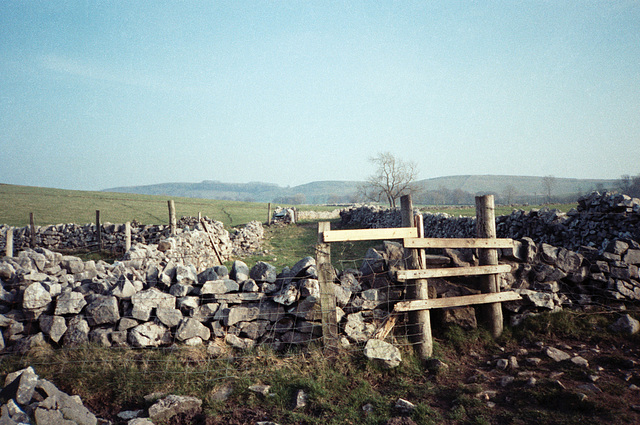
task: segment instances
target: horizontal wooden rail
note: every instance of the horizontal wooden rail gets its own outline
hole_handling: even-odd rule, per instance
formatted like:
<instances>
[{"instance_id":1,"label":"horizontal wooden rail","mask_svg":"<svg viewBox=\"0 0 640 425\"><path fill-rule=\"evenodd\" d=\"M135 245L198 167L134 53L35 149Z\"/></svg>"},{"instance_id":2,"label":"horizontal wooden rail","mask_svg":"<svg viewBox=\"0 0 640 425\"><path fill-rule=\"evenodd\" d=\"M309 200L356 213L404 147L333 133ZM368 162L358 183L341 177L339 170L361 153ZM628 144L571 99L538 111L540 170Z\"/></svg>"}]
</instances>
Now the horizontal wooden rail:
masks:
<instances>
[{"instance_id":1,"label":"horizontal wooden rail","mask_svg":"<svg viewBox=\"0 0 640 425\"><path fill-rule=\"evenodd\" d=\"M387 240L413 238L418 238L417 228L413 227L407 227L405 228L393 228L371 229L337 230L323 231L323 239L325 243L334 242L361 241L372 240Z\"/></svg>"},{"instance_id":2,"label":"horizontal wooden rail","mask_svg":"<svg viewBox=\"0 0 640 425\"><path fill-rule=\"evenodd\" d=\"M475 266L465 267L435 268L434 269L400 270L396 272L396 279L399 281L403 281L413 279L421 279L464 276L486 275L511 272L512 267L507 264L502 265Z\"/></svg>"},{"instance_id":3,"label":"horizontal wooden rail","mask_svg":"<svg viewBox=\"0 0 640 425\"><path fill-rule=\"evenodd\" d=\"M394 312L401 312L425 310L433 309L465 306L481 304L486 304L500 302L522 300L521 296L515 292L511 291L506 292L490 293L453 297L422 300L406 301L397 303L394 308Z\"/></svg>"},{"instance_id":4,"label":"horizontal wooden rail","mask_svg":"<svg viewBox=\"0 0 640 425\"><path fill-rule=\"evenodd\" d=\"M513 248L513 239L475 238L404 238L404 247L417 249L424 248Z\"/></svg>"}]
</instances>

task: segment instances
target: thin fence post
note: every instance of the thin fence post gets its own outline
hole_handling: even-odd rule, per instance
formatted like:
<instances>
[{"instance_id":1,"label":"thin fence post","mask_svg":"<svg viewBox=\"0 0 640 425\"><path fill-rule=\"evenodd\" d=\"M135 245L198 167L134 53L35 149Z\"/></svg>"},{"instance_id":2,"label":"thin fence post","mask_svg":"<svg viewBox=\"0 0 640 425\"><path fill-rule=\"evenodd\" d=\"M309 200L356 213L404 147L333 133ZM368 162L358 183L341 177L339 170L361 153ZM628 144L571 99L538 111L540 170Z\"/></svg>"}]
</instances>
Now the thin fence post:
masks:
<instances>
[{"instance_id":1,"label":"thin fence post","mask_svg":"<svg viewBox=\"0 0 640 425\"><path fill-rule=\"evenodd\" d=\"M31 248L36 248L36 237L35 220L34 213L30 211L30 232L31 244Z\"/></svg>"},{"instance_id":2,"label":"thin fence post","mask_svg":"<svg viewBox=\"0 0 640 425\"><path fill-rule=\"evenodd\" d=\"M175 205L173 200L169 200L168 203L169 214L170 222L170 233L172 236L176 234L177 224L175 210Z\"/></svg>"},{"instance_id":3,"label":"thin fence post","mask_svg":"<svg viewBox=\"0 0 640 425\"><path fill-rule=\"evenodd\" d=\"M13 227L8 227L6 231L5 254L8 257L13 257Z\"/></svg>"},{"instance_id":4,"label":"thin fence post","mask_svg":"<svg viewBox=\"0 0 640 425\"><path fill-rule=\"evenodd\" d=\"M200 222L202 218L202 214L199 210L198 215L198 222Z\"/></svg>"},{"instance_id":5,"label":"thin fence post","mask_svg":"<svg viewBox=\"0 0 640 425\"><path fill-rule=\"evenodd\" d=\"M429 310L420 310L418 311L409 312L409 327L412 339L415 345L418 356L423 359L431 358L433 351L433 344ZM407 280L407 294L411 300L417 300L428 299L428 283L427 279ZM405 195L401 197L401 214L403 227L415 227L413 212L412 200L410 195ZM407 249L405 254L408 258L408 268L413 269L420 269L420 259L419 250L415 249Z\"/></svg>"},{"instance_id":6,"label":"thin fence post","mask_svg":"<svg viewBox=\"0 0 640 425\"><path fill-rule=\"evenodd\" d=\"M326 353L330 355L336 354L338 350L338 340L335 291L333 284L334 271L331 263L330 248L330 244L324 242L323 231L330 231L330 222L318 222L318 241L316 253L316 259L320 297L320 302L322 322L323 345Z\"/></svg>"},{"instance_id":7,"label":"thin fence post","mask_svg":"<svg viewBox=\"0 0 640 425\"><path fill-rule=\"evenodd\" d=\"M100 210L96 210L96 237L98 249L98 251L102 251L102 240L101 223Z\"/></svg>"},{"instance_id":8,"label":"thin fence post","mask_svg":"<svg viewBox=\"0 0 640 425\"><path fill-rule=\"evenodd\" d=\"M495 207L493 194L475 197L476 205L476 233L478 238L497 238L495 219ZM497 337L501 335L503 330L503 319L501 303L493 303L482 306L481 310L483 318L487 323L493 336ZM498 256L497 249L479 249L479 265L498 265ZM483 293L495 293L499 291L497 275L480 276L481 289Z\"/></svg>"},{"instance_id":9,"label":"thin fence post","mask_svg":"<svg viewBox=\"0 0 640 425\"><path fill-rule=\"evenodd\" d=\"M272 220L272 216L271 203L268 203L268 208L267 221L267 225L269 225L270 227Z\"/></svg>"},{"instance_id":10,"label":"thin fence post","mask_svg":"<svg viewBox=\"0 0 640 425\"><path fill-rule=\"evenodd\" d=\"M125 252L129 251L131 248L131 223L126 221L125 226Z\"/></svg>"}]
</instances>

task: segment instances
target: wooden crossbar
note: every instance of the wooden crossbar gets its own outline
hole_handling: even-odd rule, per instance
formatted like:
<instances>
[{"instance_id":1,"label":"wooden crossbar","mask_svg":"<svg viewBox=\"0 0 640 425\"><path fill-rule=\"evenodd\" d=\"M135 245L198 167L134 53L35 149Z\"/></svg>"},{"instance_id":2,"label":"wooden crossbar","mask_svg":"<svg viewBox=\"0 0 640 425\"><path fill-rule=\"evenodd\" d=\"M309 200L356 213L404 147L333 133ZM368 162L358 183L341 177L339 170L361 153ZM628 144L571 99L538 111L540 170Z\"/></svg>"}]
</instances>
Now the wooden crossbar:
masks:
<instances>
[{"instance_id":1,"label":"wooden crossbar","mask_svg":"<svg viewBox=\"0 0 640 425\"><path fill-rule=\"evenodd\" d=\"M417 249L424 248L513 248L513 239L469 238L404 238L404 244L405 248L413 248Z\"/></svg>"},{"instance_id":2,"label":"wooden crossbar","mask_svg":"<svg viewBox=\"0 0 640 425\"><path fill-rule=\"evenodd\" d=\"M425 300L418 300L398 302L394 308L393 312L403 312L425 310L441 308L458 307L463 306L521 300L521 296L515 292L511 291L506 292L490 293L454 297L429 299Z\"/></svg>"},{"instance_id":3,"label":"wooden crossbar","mask_svg":"<svg viewBox=\"0 0 640 425\"><path fill-rule=\"evenodd\" d=\"M364 229L344 230L331 230L323 232L323 239L325 243L336 242L358 241L375 240L387 240L413 238L417 238L418 234L417 228L413 227L407 227L403 228Z\"/></svg>"},{"instance_id":4,"label":"wooden crossbar","mask_svg":"<svg viewBox=\"0 0 640 425\"><path fill-rule=\"evenodd\" d=\"M459 267L426 269L408 270L400 270L396 272L396 277L398 281L403 281L413 279L421 279L463 276L486 275L502 273L507 273L511 271L511 266L507 264L502 265L493 265L481 266Z\"/></svg>"}]
</instances>

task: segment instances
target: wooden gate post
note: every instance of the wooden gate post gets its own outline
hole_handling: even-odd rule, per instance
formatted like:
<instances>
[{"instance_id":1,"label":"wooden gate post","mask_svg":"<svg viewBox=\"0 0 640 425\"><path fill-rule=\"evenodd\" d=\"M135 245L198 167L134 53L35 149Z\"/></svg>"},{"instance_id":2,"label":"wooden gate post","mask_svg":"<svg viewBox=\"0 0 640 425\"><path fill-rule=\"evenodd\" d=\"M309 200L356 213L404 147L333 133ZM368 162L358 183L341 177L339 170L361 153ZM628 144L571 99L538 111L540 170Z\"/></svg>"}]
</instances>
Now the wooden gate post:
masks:
<instances>
[{"instance_id":1,"label":"wooden gate post","mask_svg":"<svg viewBox=\"0 0 640 425\"><path fill-rule=\"evenodd\" d=\"M30 232L31 244L31 248L34 249L36 248L36 235L35 222L34 213L30 211Z\"/></svg>"},{"instance_id":2,"label":"wooden gate post","mask_svg":"<svg viewBox=\"0 0 640 425\"><path fill-rule=\"evenodd\" d=\"M478 238L497 238L495 219L494 195L476 196L476 232ZM497 337L501 335L503 330L503 321L502 308L500 303L485 304L481 309L483 318L487 323L493 336ZM479 249L479 265L498 265L498 256L497 249L489 248ZM495 293L499 292L498 280L497 275L493 274L480 277L481 287L483 293Z\"/></svg>"},{"instance_id":3,"label":"wooden gate post","mask_svg":"<svg viewBox=\"0 0 640 425\"><path fill-rule=\"evenodd\" d=\"M173 237L176 233L177 228L177 224L175 212L175 205L173 200L169 200L168 203L169 214L170 222L170 233Z\"/></svg>"},{"instance_id":4,"label":"wooden gate post","mask_svg":"<svg viewBox=\"0 0 640 425\"><path fill-rule=\"evenodd\" d=\"M125 226L125 252L129 251L131 248L131 241L132 243L131 236L131 223L126 221Z\"/></svg>"},{"instance_id":5,"label":"wooden gate post","mask_svg":"<svg viewBox=\"0 0 640 425\"><path fill-rule=\"evenodd\" d=\"M8 227L6 231L5 246L5 255L8 257L13 257L13 227Z\"/></svg>"},{"instance_id":6,"label":"wooden gate post","mask_svg":"<svg viewBox=\"0 0 640 425\"><path fill-rule=\"evenodd\" d=\"M268 203L268 208L267 225L269 225L270 226L272 222L272 214L271 203Z\"/></svg>"},{"instance_id":7,"label":"wooden gate post","mask_svg":"<svg viewBox=\"0 0 640 425\"><path fill-rule=\"evenodd\" d=\"M338 340L335 291L333 281L334 273L330 255L330 243L324 243L323 232L330 230L330 222L318 222L318 242L316 248L316 263L317 267L320 296L320 303L322 322L323 345L326 353L330 355L336 354L338 350Z\"/></svg>"},{"instance_id":8,"label":"wooden gate post","mask_svg":"<svg viewBox=\"0 0 640 425\"><path fill-rule=\"evenodd\" d=\"M96 210L96 237L98 249L98 251L102 251L102 238L101 225L100 210Z\"/></svg>"},{"instance_id":9,"label":"wooden gate post","mask_svg":"<svg viewBox=\"0 0 640 425\"><path fill-rule=\"evenodd\" d=\"M429 310L414 311L409 313L410 332L418 355L421 359L426 359L432 356L433 349L433 345ZM407 294L410 300L424 300L428 299L428 281L424 279L407 280ZM414 227L415 225L413 214L412 200L410 195L405 195L401 197L401 205L402 227ZM419 251L416 249L407 249L405 254L408 258L408 267L411 269L420 269Z\"/></svg>"}]
</instances>

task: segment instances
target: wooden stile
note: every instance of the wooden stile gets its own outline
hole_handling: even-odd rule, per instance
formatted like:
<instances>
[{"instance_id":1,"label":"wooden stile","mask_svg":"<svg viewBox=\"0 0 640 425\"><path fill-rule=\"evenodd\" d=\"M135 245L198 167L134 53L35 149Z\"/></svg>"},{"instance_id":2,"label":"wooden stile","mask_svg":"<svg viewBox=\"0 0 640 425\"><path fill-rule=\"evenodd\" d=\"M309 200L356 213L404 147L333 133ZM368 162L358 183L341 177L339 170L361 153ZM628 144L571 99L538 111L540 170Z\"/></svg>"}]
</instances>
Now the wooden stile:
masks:
<instances>
[{"instance_id":1,"label":"wooden stile","mask_svg":"<svg viewBox=\"0 0 640 425\"><path fill-rule=\"evenodd\" d=\"M452 248L456 249L469 248L473 249L480 248L513 248L513 239L482 239L460 238L405 238L403 242L406 248Z\"/></svg>"},{"instance_id":2,"label":"wooden stile","mask_svg":"<svg viewBox=\"0 0 640 425\"><path fill-rule=\"evenodd\" d=\"M337 353L338 349L338 332L336 310L336 301L335 290L333 285L334 275L334 271L331 262L330 249L330 245L323 241L323 235L330 231L330 222L318 222L318 243L316 246L316 261L318 276L322 325L323 343L326 354L333 355Z\"/></svg>"},{"instance_id":3,"label":"wooden stile","mask_svg":"<svg viewBox=\"0 0 640 425\"><path fill-rule=\"evenodd\" d=\"M520 295L512 291L503 292L460 296L445 298L439 298L424 300L417 300L398 302L394 307L394 312L404 312L431 309L456 307L481 304L496 303L508 301L514 301L522 299Z\"/></svg>"},{"instance_id":4,"label":"wooden stile","mask_svg":"<svg viewBox=\"0 0 640 425\"><path fill-rule=\"evenodd\" d=\"M397 281L403 281L413 279L442 278L447 277L467 276L482 275L488 275L502 273L507 273L511 271L511 266L507 264L502 265L480 266L440 268L413 270L400 270L396 272Z\"/></svg>"},{"instance_id":5,"label":"wooden stile","mask_svg":"<svg viewBox=\"0 0 640 425\"><path fill-rule=\"evenodd\" d=\"M366 241L369 240L387 240L411 238L417 238L418 235L416 227L405 227L401 228L369 229L341 230L332 230L322 232L324 243L337 242Z\"/></svg>"}]
</instances>

